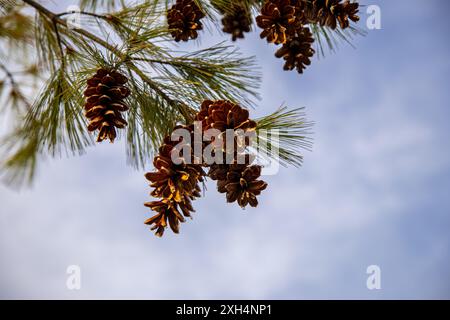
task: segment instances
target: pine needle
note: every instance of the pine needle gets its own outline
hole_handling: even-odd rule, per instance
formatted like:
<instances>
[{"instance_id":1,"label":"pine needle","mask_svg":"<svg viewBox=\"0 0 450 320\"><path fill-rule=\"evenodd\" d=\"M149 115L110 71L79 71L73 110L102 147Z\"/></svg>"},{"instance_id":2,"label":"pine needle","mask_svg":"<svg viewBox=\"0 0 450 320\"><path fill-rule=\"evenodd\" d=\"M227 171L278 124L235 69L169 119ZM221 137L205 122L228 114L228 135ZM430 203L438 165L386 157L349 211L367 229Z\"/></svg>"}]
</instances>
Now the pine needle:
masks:
<instances>
[{"instance_id":1,"label":"pine needle","mask_svg":"<svg viewBox=\"0 0 450 320\"><path fill-rule=\"evenodd\" d=\"M304 112L304 108L299 108L290 110L286 107L280 107L278 110L267 116L257 119L257 134L259 151L280 162L283 166L292 165L300 168L303 161L303 156L300 150L305 150L310 151L312 146L311 129L314 123L307 120Z\"/></svg>"}]
</instances>

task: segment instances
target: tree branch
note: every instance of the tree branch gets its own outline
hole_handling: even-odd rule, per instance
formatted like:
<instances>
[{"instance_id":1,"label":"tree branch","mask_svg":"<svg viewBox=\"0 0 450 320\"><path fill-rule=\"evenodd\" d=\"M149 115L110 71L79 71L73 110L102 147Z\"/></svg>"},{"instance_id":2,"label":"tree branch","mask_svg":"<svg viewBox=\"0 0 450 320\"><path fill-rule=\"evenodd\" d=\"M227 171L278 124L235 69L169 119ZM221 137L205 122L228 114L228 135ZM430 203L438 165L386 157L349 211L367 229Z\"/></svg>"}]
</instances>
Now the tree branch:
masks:
<instances>
[{"instance_id":1,"label":"tree branch","mask_svg":"<svg viewBox=\"0 0 450 320\"><path fill-rule=\"evenodd\" d=\"M17 84L12 73L9 70L4 64L0 63L0 69L2 69L5 73L8 79L9 79L12 86L16 86Z\"/></svg>"},{"instance_id":2,"label":"tree branch","mask_svg":"<svg viewBox=\"0 0 450 320\"><path fill-rule=\"evenodd\" d=\"M192 116L190 111L190 107L186 105L179 101L174 100L170 97L162 90L144 73L138 67L128 60L128 56L123 53L115 46L114 46L95 35L83 29L73 28L72 30L85 37L93 41L107 49L124 61L126 61L129 68L137 74L144 81L149 85L149 87L160 95L172 106L178 109L181 114L188 122L192 120ZM22 0L26 3L34 8L41 13L45 15L53 21L67 28L67 22L56 14L52 12L38 3L32 0Z\"/></svg>"},{"instance_id":3,"label":"tree branch","mask_svg":"<svg viewBox=\"0 0 450 320\"><path fill-rule=\"evenodd\" d=\"M106 20L110 20L110 16L106 15L102 15L90 12L82 11L74 11L70 12L71 11L67 12L63 12L55 15L58 17L61 17L66 15L76 13L84 15L91 16L97 18Z\"/></svg>"},{"instance_id":4,"label":"tree branch","mask_svg":"<svg viewBox=\"0 0 450 320\"><path fill-rule=\"evenodd\" d=\"M26 106L29 110L30 106L29 102L26 99L24 95L22 93L19 86L15 80L14 76L12 73L4 64L0 63L0 69L2 69L9 80L12 88L12 93L16 95Z\"/></svg>"}]
</instances>

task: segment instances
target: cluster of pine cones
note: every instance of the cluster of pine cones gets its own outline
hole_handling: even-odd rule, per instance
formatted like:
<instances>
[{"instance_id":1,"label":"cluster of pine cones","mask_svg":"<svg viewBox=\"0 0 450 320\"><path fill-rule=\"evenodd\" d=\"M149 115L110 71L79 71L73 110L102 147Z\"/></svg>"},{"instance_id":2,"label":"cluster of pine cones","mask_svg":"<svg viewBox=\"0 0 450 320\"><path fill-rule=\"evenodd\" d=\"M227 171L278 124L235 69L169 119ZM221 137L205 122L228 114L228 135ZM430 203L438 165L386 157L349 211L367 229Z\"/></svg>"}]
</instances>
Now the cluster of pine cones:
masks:
<instances>
[{"instance_id":1,"label":"cluster of pine cones","mask_svg":"<svg viewBox=\"0 0 450 320\"><path fill-rule=\"evenodd\" d=\"M172 153L181 142L183 152L189 151L192 155L194 149L192 145L194 130L194 125L188 126L177 126L173 130L182 128L191 133L191 141L184 142L182 138L177 141L172 141L170 135L166 137L154 161L155 172L146 173L146 178L151 182L150 186L155 189L150 194L161 199L144 204L158 213L145 222L154 231L157 236L162 236L166 227L170 227L174 233L179 233L179 222L184 222L186 217L190 217L194 210L191 202L200 196L200 185L207 176L216 181L219 192L226 193L227 203L236 202L242 207L251 206L256 207L258 203L257 196L268 186L265 182L259 179L261 172L261 166L252 164L251 157L244 155L244 161L238 161L238 156L234 149L230 162L209 164L203 159L195 159L191 156L188 164L184 161L186 154L176 165L172 160ZM229 129L236 130L240 129L244 132L256 130L256 123L250 119L248 111L236 104L222 100L215 101L205 100L202 105L200 110L196 116L195 121L202 124L202 131L214 128L224 134ZM229 159L226 146L222 145L213 148L214 153L223 153L222 159ZM209 172L205 173L204 168L209 168ZM208 146L203 141L202 147Z\"/></svg>"},{"instance_id":2,"label":"cluster of pine cones","mask_svg":"<svg viewBox=\"0 0 450 320\"><path fill-rule=\"evenodd\" d=\"M348 0L265 0L262 6L260 14L256 18L256 24L264 30L260 33L261 38L266 38L268 42L283 46L276 52L275 57L285 59L284 70L291 70L295 69L301 74L310 63L315 51L312 47L314 40L312 33L306 25L315 24L335 29L339 26L342 30L350 27L350 21L356 22L360 20L358 15L359 3ZM197 31L203 29L200 20L205 16L194 0L178 0L167 13L167 18L170 31L176 41L194 39L198 36ZM223 16L222 20L223 32L231 34L233 42L239 38L244 38L244 33L251 31L252 17L249 5L252 1L245 1L231 0L225 9L212 1L212 3Z\"/></svg>"},{"instance_id":3,"label":"cluster of pine cones","mask_svg":"<svg viewBox=\"0 0 450 320\"><path fill-rule=\"evenodd\" d=\"M175 4L167 11L167 20L170 33L176 42L182 41L186 41L198 38L198 31L204 29L201 20L205 15L196 3L195 0L176 0ZM223 16L222 22L223 26L223 32L231 34L233 42L238 38L244 38L244 32L250 32L252 21L249 7L243 2L234 0L228 5L226 9L218 7L217 8Z\"/></svg>"},{"instance_id":4,"label":"cluster of pine cones","mask_svg":"<svg viewBox=\"0 0 450 320\"><path fill-rule=\"evenodd\" d=\"M178 233L180 224L194 212L192 201L201 196L200 184L208 177L217 182L217 188L220 193L225 193L228 202L236 202L242 207L258 205L257 196L267 187L267 183L259 179L261 174L261 166L252 164L254 159L248 154L241 154L236 150L239 145L245 149L248 145L248 140L240 141L234 140L233 153L229 154L227 146L222 143L218 149L211 140L206 146L213 146L214 153L219 154L226 163L211 163L202 159L193 159L193 148L194 125L178 126L173 129L184 129L191 134L191 141L185 142L191 161L187 163L184 156L176 164L172 160L172 153L183 140L171 141L171 134L165 138L154 161L155 172L145 174L154 189L150 195L160 199L144 204L158 213L145 222L154 230L157 236L162 236L166 227L170 226L173 232ZM334 29L338 27L344 29L349 27L349 21L357 22L359 5L348 0L265 0L260 13L256 18L257 25L264 30L259 35L267 41L282 46L276 52L276 57L285 59L284 70L296 70L300 73L311 63L310 59L315 52L312 46L314 41L312 33L306 25L317 24ZM124 100L131 94L126 85L128 78L117 70L109 68L100 68L87 82L87 88L84 93L86 99L85 108L85 115L89 121L88 131L98 131L97 142L108 139L113 143L117 135L116 128L123 128L128 124L122 114L129 109ZM249 118L249 112L238 105L231 102L222 100L215 101L205 100L194 120L202 123L202 130L215 129L224 134L228 130L248 132L255 131L257 123ZM198 37L198 31L204 27L200 21L205 15L194 0L178 0L167 12L167 18L171 34L176 41L187 41ZM252 20L248 3L232 0L227 10L217 8L223 15L223 31L232 35L232 41L244 37L244 32L249 32ZM206 143L201 142L203 150ZM203 170L209 168L208 174Z\"/></svg>"},{"instance_id":5,"label":"cluster of pine cones","mask_svg":"<svg viewBox=\"0 0 450 320\"><path fill-rule=\"evenodd\" d=\"M283 46L276 52L275 56L285 60L284 70L291 70L296 69L300 74L311 62L310 58L314 55L315 51L312 47L314 41L312 33L305 25L310 24L317 24L328 27L334 30L337 28L338 22L342 29L349 27L349 20L356 22L359 20L358 14L359 4L355 2L336 0L266 0L263 5L261 13L256 19L257 25L264 30L260 34L261 38L266 38L269 43L280 44Z\"/></svg>"}]
</instances>

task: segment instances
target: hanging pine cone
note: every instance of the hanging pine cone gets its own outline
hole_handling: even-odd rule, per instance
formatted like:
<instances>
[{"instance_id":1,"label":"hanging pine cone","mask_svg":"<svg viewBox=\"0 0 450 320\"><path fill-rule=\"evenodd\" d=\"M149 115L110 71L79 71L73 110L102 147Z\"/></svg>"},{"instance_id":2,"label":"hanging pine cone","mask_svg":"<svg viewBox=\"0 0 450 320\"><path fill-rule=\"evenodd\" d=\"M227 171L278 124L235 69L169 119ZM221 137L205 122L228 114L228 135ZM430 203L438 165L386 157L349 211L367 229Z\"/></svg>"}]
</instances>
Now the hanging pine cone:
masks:
<instances>
[{"instance_id":1,"label":"hanging pine cone","mask_svg":"<svg viewBox=\"0 0 450 320\"><path fill-rule=\"evenodd\" d=\"M215 181L221 180L225 180L229 170L229 165L227 164L215 164L215 163L211 165L208 173L208 177Z\"/></svg>"},{"instance_id":2,"label":"hanging pine cone","mask_svg":"<svg viewBox=\"0 0 450 320\"><path fill-rule=\"evenodd\" d=\"M248 111L240 106L229 101L221 100L215 101L205 100L202 105L200 111L196 117L196 121L201 121L204 130L212 129L216 129L223 133L227 130L236 130L240 129L244 132L253 131L256 129L256 122L250 119ZM253 155L247 154L245 150L240 150L239 146L244 149L250 144L250 137L238 141L237 136L234 140L234 145L231 151L227 149L226 142L224 140L221 149L216 149L215 152L221 152L224 163L215 163L210 165L210 169L207 176L219 183L217 184L219 192L224 192L220 184L226 181L227 176L231 169L241 168L243 169L251 164L255 159ZM242 164L236 164L241 162L242 160Z\"/></svg>"},{"instance_id":3,"label":"hanging pine cone","mask_svg":"<svg viewBox=\"0 0 450 320\"><path fill-rule=\"evenodd\" d=\"M359 21L358 10L359 12L359 4L356 2L351 2L347 0L342 3L342 0L303 0L305 3L305 15L308 21L314 23L318 23L322 26L326 26L336 30L338 22L342 29L349 27L349 20L355 22Z\"/></svg>"},{"instance_id":4,"label":"hanging pine cone","mask_svg":"<svg viewBox=\"0 0 450 320\"><path fill-rule=\"evenodd\" d=\"M306 19L306 23L310 23L315 24L319 22L318 13L318 12L320 8L316 1L317 0L301 0L301 3L303 3L303 16L305 21Z\"/></svg>"},{"instance_id":5,"label":"hanging pine cone","mask_svg":"<svg viewBox=\"0 0 450 320\"><path fill-rule=\"evenodd\" d=\"M152 230L156 230L156 236L162 236L168 220L171 228L177 234L179 222L184 222L183 215L189 218L194 211L191 201L200 196L201 189L199 183L203 182L203 178L205 174L200 164L195 164L191 148L189 155L183 155L179 164L175 164L172 160L172 152L175 148L182 140L176 141L172 141L169 135L164 140L163 144L159 149L159 153L154 160L154 165L157 172L149 172L144 176L152 183L149 185L155 189L150 193L154 197L161 198L161 200L147 203L144 205L159 213L146 221L146 224L153 225ZM179 126L174 129L182 128L188 130L192 133L194 127ZM185 145L189 146L188 141Z\"/></svg>"},{"instance_id":6,"label":"hanging pine cone","mask_svg":"<svg viewBox=\"0 0 450 320\"><path fill-rule=\"evenodd\" d=\"M231 165L228 172L225 180L218 180L218 191L226 194L227 202L231 203L237 201L239 205L243 208L249 205L255 208L258 204L257 197L267 187L267 183L261 180L258 180L261 174L261 166L255 165L250 166L244 165Z\"/></svg>"},{"instance_id":7,"label":"hanging pine cone","mask_svg":"<svg viewBox=\"0 0 450 320\"><path fill-rule=\"evenodd\" d=\"M306 67L311 64L310 58L314 55L315 51L312 47L314 40L309 28L304 28L298 31L297 30L297 35L291 39L280 48L276 51L275 56L278 58L283 58L285 61L284 70L293 70L295 67L300 75Z\"/></svg>"},{"instance_id":8,"label":"hanging pine cone","mask_svg":"<svg viewBox=\"0 0 450 320\"><path fill-rule=\"evenodd\" d=\"M190 39L196 39L198 35L197 31L203 28L202 24L200 20L205 16L194 0L177 0L175 4L167 12L167 19L170 32L172 36L176 42L183 41L187 41Z\"/></svg>"},{"instance_id":9,"label":"hanging pine cone","mask_svg":"<svg viewBox=\"0 0 450 320\"><path fill-rule=\"evenodd\" d=\"M208 173L208 177L215 181L226 180L227 175L231 168L236 168L239 166L244 166L241 168L251 165L255 161L256 157L250 154L242 154L242 158L240 160L243 162L238 162L236 152L233 159L230 164L226 163L220 164L215 163L210 165L210 168ZM224 158L225 160L225 155Z\"/></svg>"},{"instance_id":10,"label":"hanging pine cone","mask_svg":"<svg viewBox=\"0 0 450 320\"><path fill-rule=\"evenodd\" d=\"M126 120L122 117L121 113L128 110L130 108L122 101L130 94L130 90L123 85L128 81L127 77L117 71L100 68L93 77L87 80L87 88L84 93L86 98L85 111L85 115L89 120L88 130L91 131L99 130L97 141L98 143L108 138L112 143L116 137L116 128L124 128L127 124Z\"/></svg>"},{"instance_id":11,"label":"hanging pine cone","mask_svg":"<svg viewBox=\"0 0 450 320\"><path fill-rule=\"evenodd\" d=\"M158 213L145 221L145 224L152 226L151 231L156 230L155 233L158 237L162 237L166 228L168 224L173 232L179 234L179 226L180 222L185 222L185 217L179 212L179 205L174 201L165 199L161 201L156 201L145 203L145 206ZM191 205L189 210L194 211ZM186 216L190 216L185 214L183 211L183 213Z\"/></svg>"},{"instance_id":12,"label":"hanging pine cone","mask_svg":"<svg viewBox=\"0 0 450 320\"><path fill-rule=\"evenodd\" d=\"M202 123L203 131L212 128L217 129L222 132L228 129L241 129L245 131L254 130L256 127L256 122L249 119L249 111L227 100L218 100L216 101L206 100L202 103L200 112L196 115L196 121L201 121Z\"/></svg>"},{"instance_id":13,"label":"hanging pine cone","mask_svg":"<svg viewBox=\"0 0 450 320\"><path fill-rule=\"evenodd\" d=\"M244 38L244 32L250 32L251 22L252 24L251 15L249 9L244 6L245 5L233 4L231 12L225 14L222 20L223 28L223 32L232 34L232 41L236 41L238 37L239 38Z\"/></svg>"},{"instance_id":14,"label":"hanging pine cone","mask_svg":"<svg viewBox=\"0 0 450 320\"><path fill-rule=\"evenodd\" d=\"M200 112L196 116L195 120L201 122L203 130L215 129L223 133L220 143L214 146L214 150L213 155L217 155L217 153L222 153L222 160L229 164L234 161L245 161L245 163L250 163L247 156L243 154L243 149L250 144L253 137L249 132L254 134L256 127L256 122L249 119L249 115L248 110L244 109L238 105L229 101L221 100L213 101L207 100L202 103ZM234 130L233 146L227 147L227 137L226 130ZM244 135L238 135L238 130ZM216 142L213 138L211 143Z\"/></svg>"},{"instance_id":15,"label":"hanging pine cone","mask_svg":"<svg viewBox=\"0 0 450 320\"><path fill-rule=\"evenodd\" d=\"M349 19L354 22L358 22L360 18L359 18L358 14L359 10L359 4L355 2L345 1L346 2L340 4L334 13L338 20L341 28L344 29L349 27Z\"/></svg>"},{"instance_id":16,"label":"hanging pine cone","mask_svg":"<svg viewBox=\"0 0 450 320\"><path fill-rule=\"evenodd\" d=\"M295 13L297 21L296 20L296 25L295 30L300 29L306 24L308 23L308 18L307 20L306 14L307 4L311 1L309 0L290 0L292 1L295 8Z\"/></svg>"},{"instance_id":17,"label":"hanging pine cone","mask_svg":"<svg viewBox=\"0 0 450 320\"><path fill-rule=\"evenodd\" d=\"M260 35L261 38L267 38L267 42L278 44L284 44L298 26L299 21L298 21L296 13L296 0L266 0L261 10L261 14L255 18L258 26L263 29Z\"/></svg>"},{"instance_id":18,"label":"hanging pine cone","mask_svg":"<svg viewBox=\"0 0 450 320\"><path fill-rule=\"evenodd\" d=\"M158 198L173 199L177 202L183 202L183 196L187 196L190 198L198 197L200 189L196 183L203 181L202 177L204 174L200 164L186 163L184 158L180 158L180 163L178 164L173 163L172 158L172 151L176 152L175 147L179 142L170 141L170 135L164 139L164 143L159 149L159 153L154 160L154 165L157 171L146 174L146 178L152 182L151 187L156 188L152 191L151 195Z\"/></svg>"}]
</instances>

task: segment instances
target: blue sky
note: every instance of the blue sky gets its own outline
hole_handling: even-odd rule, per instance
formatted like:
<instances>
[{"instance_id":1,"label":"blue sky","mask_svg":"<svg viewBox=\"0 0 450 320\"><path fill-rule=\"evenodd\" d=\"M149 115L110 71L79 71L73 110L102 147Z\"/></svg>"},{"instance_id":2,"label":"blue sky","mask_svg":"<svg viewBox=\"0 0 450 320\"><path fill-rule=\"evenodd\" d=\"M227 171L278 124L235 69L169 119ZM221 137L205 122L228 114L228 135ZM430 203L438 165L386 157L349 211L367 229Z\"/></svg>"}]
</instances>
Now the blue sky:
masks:
<instances>
[{"instance_id":1,"label":"blue sky","mask_svg":"<svg viewBox=\"0 0 450 320\"><path fill-rule=\"evenodd\" d=\"M354 40L355 49L343 44L336 53L315 61L303 76L282 71L282 62L273 57L274 47L268 45L254 32L246 41L238 43L246 54L256 55L263 72L260 107L252 112L255 117L267 114L283 103L293 107L306 106L308 117L315 122L313 152L306 152L302 169L282 168L277 176L266 177L270 187L261 195L259 208L242 210L235 205L227 205L223 196L216 193L214 184L210 183L205 197L197 201L195 219L182 225L180 235L166 234L162 240L154 237L142 223L150 214L142 204L149 199L149 189L142 173L125 166L124 144L103 144L89 150L87 155L75 158L50 160L40 167L38 177L32 189L17 192L0 185L0 298L168 298L213 299L220 298L269 299L338 298L389 299L450 298L450 199L449 107L450 46L446 37L450 27L447 17L448 1L403 0L363 2L380 5L382 12L382 28ZM82 289L70 292L66 287L66 267L75 264L82 268ZM381 269L381 290L367 290L366 285L366 267L377 264ZM203 44L218 42L222 39L217 36L204 40ZM362 14L363 26L367 16Z\"/></svg>"}]
</instances>

